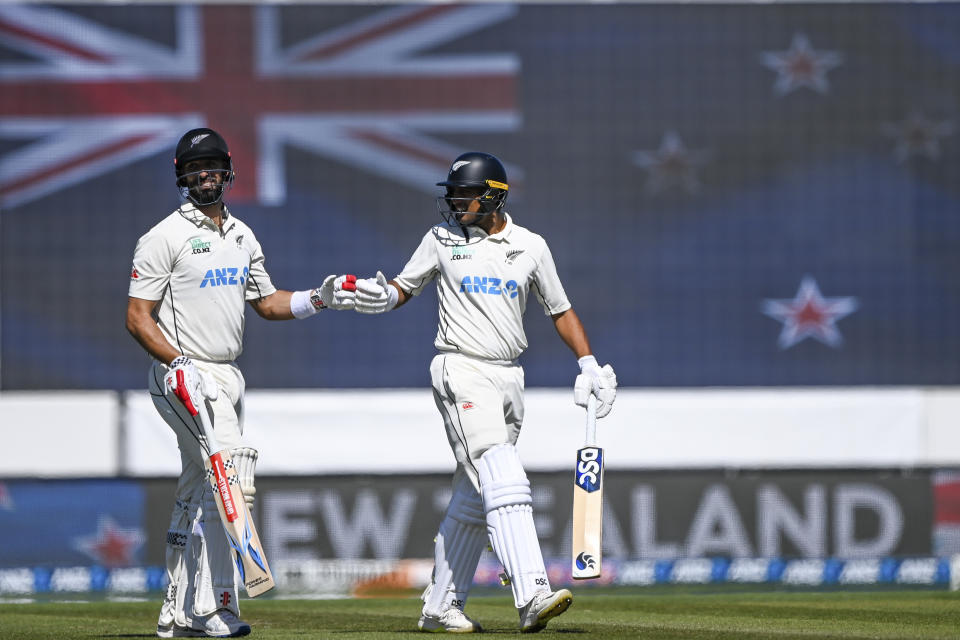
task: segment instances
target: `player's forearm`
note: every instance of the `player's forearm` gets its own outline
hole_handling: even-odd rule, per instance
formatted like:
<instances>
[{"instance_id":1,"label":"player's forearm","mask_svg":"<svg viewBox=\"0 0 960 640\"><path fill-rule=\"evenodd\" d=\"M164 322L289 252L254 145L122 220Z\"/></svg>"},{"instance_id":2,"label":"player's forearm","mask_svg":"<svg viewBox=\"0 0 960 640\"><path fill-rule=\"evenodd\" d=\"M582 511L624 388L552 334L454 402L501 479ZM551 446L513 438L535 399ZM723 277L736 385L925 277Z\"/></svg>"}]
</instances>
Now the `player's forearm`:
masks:
<instances>
[{"instance_id":1,"label":"player's forearm","mask_svg":"<svg viewBox=\"0 0 960 640\"><path fill-rule=\"evenodd\" d=\"M557 332L563 341L573 352L577 359L581 358L592 353L588 338L582 324L574 310L571 308L552 317Z\"/></svg>"},{"instance_id":2,"label":"player's forearm","mask_svg":"<svg viewBox=\"0 0 960 640\"><path fill-rule=\"evenodd\" d=\"M268 320L290 320L295 318L291 308L290 300L293 292L285 290L278 290L273 293L263 298L250 301L257 314Z\"/></svg>"},{"instance_id":3,"label":"player's forearm","mask_svg":"<svg viewBox=\"0 0 960 640\"><path fill-rule=\"evenodd\" d=\"M127 329L134 338L152 357L165 364L169 363L181 354L178 350L171 345L160 330L158 325L149 314L128 311L126 324Z\"/></svg>"}]
</instances>

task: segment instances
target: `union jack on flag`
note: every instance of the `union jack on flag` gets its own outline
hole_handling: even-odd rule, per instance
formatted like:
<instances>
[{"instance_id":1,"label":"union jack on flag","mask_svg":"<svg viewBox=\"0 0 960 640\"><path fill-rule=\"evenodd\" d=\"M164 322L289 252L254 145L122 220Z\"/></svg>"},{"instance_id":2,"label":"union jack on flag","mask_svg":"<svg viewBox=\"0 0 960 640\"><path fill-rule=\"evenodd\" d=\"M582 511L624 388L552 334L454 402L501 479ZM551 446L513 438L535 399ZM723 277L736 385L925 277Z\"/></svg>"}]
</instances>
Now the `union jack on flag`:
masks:
<instances>
[{"instance_id":1,"label":"union jack on flag","mask_svg":"<svg viewBox=\"0 0 960 640\"><path fill-rule=\"evenodd\" d=\"M130 7L98 7L98 13L36 5L0 5L0 48L14 53L0 57L0 139L14 142L0 158L0 206L7 208L28 202L174 147L181 133L195 126L210 126L226 137L241 178L231 192L231 201L279 205L286 200L284 148L295 147L417 188L430 189L462 150L431 136L456 132L505 132L521 126L515 91L520 58L511 53L423 53L513 17L517 8L504 4L463 5L431 4L370 9L361 16L289 42L284 30L284 6L170 6L172 45L154 40L97 19L106 11L122 12Z\"/></svg>"}]
</instances>

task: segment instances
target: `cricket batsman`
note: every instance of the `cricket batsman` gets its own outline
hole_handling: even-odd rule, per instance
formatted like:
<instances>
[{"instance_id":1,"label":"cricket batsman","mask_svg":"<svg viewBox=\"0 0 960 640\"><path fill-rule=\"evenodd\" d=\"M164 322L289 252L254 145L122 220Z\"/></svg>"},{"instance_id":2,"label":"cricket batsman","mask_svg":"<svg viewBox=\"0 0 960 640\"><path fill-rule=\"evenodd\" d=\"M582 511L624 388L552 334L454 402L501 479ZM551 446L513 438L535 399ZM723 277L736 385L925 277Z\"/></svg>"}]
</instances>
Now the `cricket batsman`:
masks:
<instances>
[{"instance_id":1,"label":"cricket batsman","mask_svg":"<svg viewBox=\"0 0 960 640\"><path fill-rule=\"evenodd\" d=\"M246 501L251 505L255 494L254 473L257 451L242 445L244 377L235 361L242 351L245 302L266 320L307 318L327 309L352 309L355 302L354 276L330 276L317 289L292 292L276 289L265 267L265 256L251 228L229 211L222 199L236 178L227 142L213 129L199 127L184 134L177 145L174 166L177 186L185 202L138 239L131 269L126 328L153 359L148 374L148 386L157 410L176 435L182 463L167 539L166 560L169 584L158 621L157 637L235 637L250 634L250 625L239 618L235 569L228 542L209 483L205 480L202 430L193 414L208 409L217 442L231 450Z\"/></svg>"},{"instance_id":2,"label":"cricket batsman","mask_svg":"<svg viewBox=\"0 0 960 640\"><path fill-rule=\"evenodd\" d=\"M421 292L431 280L438 280L439 324L430 371L435 401L457 462L450 501L436 537L433 577L422 597L424 603L418 625L421 631L480 632L482 627L463 612L482 550L489 540L509 579L522 632L538 632L573 603L568 589L551 590L534 525L530 485L515 447L524 417L524 372L517 359L527 346L522 317L531 291L550 317L561 339L575 354L581 371L575 382L575 402L584 408L591 393L598 398L597 417L607 416L615 399L617 382L611 365L600 366L593 356L585 330L565 294L546 240L514 222L504 208L509 189L505 168L496 156L470 151L454 159L446 180L437 184L446 190L437 200L444 222L431 227L400 274L388 283L383 274L357 282L356 312L381 313L397 308Z\"/></svg>"}]
</instances>

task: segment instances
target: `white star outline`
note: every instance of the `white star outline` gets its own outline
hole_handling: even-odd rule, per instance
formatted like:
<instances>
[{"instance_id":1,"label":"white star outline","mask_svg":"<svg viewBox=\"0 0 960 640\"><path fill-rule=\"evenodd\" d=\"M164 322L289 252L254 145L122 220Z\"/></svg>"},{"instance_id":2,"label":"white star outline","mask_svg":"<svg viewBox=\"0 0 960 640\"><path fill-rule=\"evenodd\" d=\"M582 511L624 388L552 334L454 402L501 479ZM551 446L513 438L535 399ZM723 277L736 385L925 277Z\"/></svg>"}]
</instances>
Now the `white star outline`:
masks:
<instances>
[{"instance_id":1,"label":"white star outline","mask_svg":"<svg viewBox=\"0 0 960 640\"><path fill-rule=\"evenodd\" d=\"M699 191L700 182L695 168L706 163L709 153L703 150L688 150L677 132L669 129L663 136L658 150L638 150L631 155L634 164L648 171L648 178L644 188L651 194L657 194L668 188L677 186L691 195Z\"/></svg>"},{"instance_id":2,"label":"white star outline","mask_svg":"<svg viewBox=\"0 0 960 640\"><path fill-rule=\"evenodd\" d=\"M947 120L935 121L927 117L921 111L913 110L901 123L884 123L882 127L883 134L896 139L893 153L898 162L903 163L913 157L925 157L931 160L939 160L940 152L940 139L955 133L956 128L952 121Z\"/></svg>"},{"instance_id":3,"label":"white star outline","mask_svg":"<svg viewBox=\"0 0 960 640\"><path fill-rule=\"evenodd\" d=\"M815 51L804 33L795 33L788 50L782 51L765 51L760 54L761 63L778 74L774 87L774 92L781 97L803 87L809 88L821 94L828 94L830 85L827 76L827 72L843 63L844 57L841 53L833 51Z\"/></svg>"},{"instance_id":4,"label":"white star outline","mask_svg":"<svg viewBox=\"0 0 960 640\"><path fill-rule=\"evenodd\" d=\"M789 348L810 337L832 348L839 348L844 340L836 325L837 321L859 309L859 302L855 296L824 298L815 279L808 275L803 277L794 299L765 299L761 306L762 313L784 324L778 339L778 345L782 351Z\"/></svg>"}]
</instances>

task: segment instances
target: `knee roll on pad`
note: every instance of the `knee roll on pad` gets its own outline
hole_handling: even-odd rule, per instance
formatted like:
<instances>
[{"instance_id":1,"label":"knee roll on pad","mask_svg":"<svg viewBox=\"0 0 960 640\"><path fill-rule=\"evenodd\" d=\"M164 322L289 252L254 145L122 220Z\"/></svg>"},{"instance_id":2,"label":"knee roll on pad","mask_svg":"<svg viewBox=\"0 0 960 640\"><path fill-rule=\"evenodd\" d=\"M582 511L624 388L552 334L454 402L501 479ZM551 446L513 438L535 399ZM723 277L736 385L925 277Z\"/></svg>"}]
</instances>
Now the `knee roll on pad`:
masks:
<instances>
[{"instance_id":1,"label":"knee roll on pad","mask_svg":"<svg viewBox=\"0 0 960 640\"><path fill-rule=\"evenodd\" d=\"M231 453L237 473L240 484L240 488L244 496L248 509L252 509L255 497L256 491L254 484L255 468L258 457L258 451L250 447L238 447L231 450Z\"/></svg>"},{"instance_id":2,"label":"knee roll on pad","mask_svg":"<svg viewBox=\"0 0 960 640\"><path fill-rule=\"evenodd\" d=\"M523 468L515 447L510 444L501 444L490 449L481 456L478 470L484 510L488 513L502 507L533 504L529 481Z\"/></svg>"},{"instance_id":3,"label":"knee roll on pad","mask_svg":"<svg viewBox=\"0 0 960 640\"><path fill-rule=\"evenodd\" d=\"M249 490L249 495L255 495L254 479L256 462L258 458L258 451L250 447L238 447L231 450L231 456L233 460L241 487L246 496Z\"/></svg>"}]
</instances>

